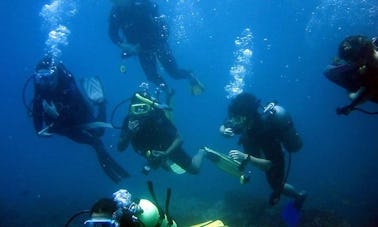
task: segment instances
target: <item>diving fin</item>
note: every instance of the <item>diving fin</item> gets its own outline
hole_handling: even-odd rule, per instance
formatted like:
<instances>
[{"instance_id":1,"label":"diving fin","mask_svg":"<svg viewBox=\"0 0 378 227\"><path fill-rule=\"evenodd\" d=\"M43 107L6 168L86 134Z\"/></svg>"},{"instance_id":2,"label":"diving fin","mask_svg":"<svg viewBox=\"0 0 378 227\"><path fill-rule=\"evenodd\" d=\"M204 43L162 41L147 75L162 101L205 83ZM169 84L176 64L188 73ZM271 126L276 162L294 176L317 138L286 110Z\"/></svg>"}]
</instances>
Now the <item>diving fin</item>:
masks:
<instances>
[{"instance_id":1,"label":"diving fin","mask_svg":"<svg viewBox=\"0 0 378 227\"><path fill-rule=\"evenodd\" d=\"M180 174L178 175L186 173L186 170L185 170L177 164L168 160L167 164L170 171L176 174Z\"/></svg>"},{"instance_id":2,"label":"diving fin","mask_svg":"<svg viewBox=\"0 0 378 227\"><path fill-rule=\"evenodd\" d=\"M281 213L281 217L284 222L290 227L295 227L298 225L300 218L300 210L298 210L296 206L294 201L290 201L284 208Z\"/></svg>"},{"instance_id":3,"label":"diving fin","mask_svg":"<svg viewBox=\"0 0 378 227\"><path fill-rule=\"evenodd\" d=\"M103 87L98 77L92 77L88 78L85 78L81 80L81 84L82 88L86 95L88 99L94 103L99 104L105 101Z\"/></svg>"},{"instance_id":4,"label":"diving fin","mask_svg":"<svg viewBox=\"0 0 378 227\"><path fill-rule=\"evenodd\" d=\"M97 157L100 165L107 176L112 179L115 183L119 183L120 182L124 179L129 177L130 176L128 172L113 159L105 150L101 149L96 149Z\"/></svg>"},{"instance_id":5,"label":"diving fin","mask_svg":"<svg viewBox=\"0 0 378 227\"><path fill-rule=\"evenodd\" d=\"M93 122L92 122L80 125L80 128L83 129L88 129L105 128L114 128L112 124L107 122L97 121Z\"/></svg>"},{"instance_id":6,"label":"diving fin","mask_svg":"<svg viewBox=\"0 0 378 227\"><path fill-rule=\"evenodd\" d=\"M190 80L190 84L191 94L196 96L202 94L204 91L204 86L197 78L193 77Z\"/></svg>"},{"instance_id":7,"label":"diving fin","mask_svg":"<svg viewBox=\"0 0 378 227\"><path fill-rule=\"evenodd\" d=\"M288 226L293 227L298 226L298 224L300 220L302 207L303 207L303 204L307 197L307 193L306 191L302 191L298 194L300 195L295 199L289 202L284 208L281 213L281 216L283 220Z\"/></svg>"},{"instance_id":8,"label":"diving fin","mask_svg":"<svg viewBox=\"0 0 378 227\"><path fill-rule=\"evenodd\" d=\"M247 183L249 180L249 176L245 174L244 173L244 166L239 162L232 159L228 156L224 154L215 151L207 147L203 147L203 148L206 152L205 158L206 157L207 158L215 164L218 168L231 175L235 177L239 178L241 184Z\"/></svg>"},{"instance_id":9,"label":"diving fin","mask_svg":"<svg viewBox=\"0 0 378 227\"><path fill-rule=\"evenodd\" d=\"M226 227L226 225L224 225L224 223L220 220L214 220L216 221L210 220L212 221L209 221L201 223L194 225L189 226L192 227Z\"/></svg>"}]
</instances>

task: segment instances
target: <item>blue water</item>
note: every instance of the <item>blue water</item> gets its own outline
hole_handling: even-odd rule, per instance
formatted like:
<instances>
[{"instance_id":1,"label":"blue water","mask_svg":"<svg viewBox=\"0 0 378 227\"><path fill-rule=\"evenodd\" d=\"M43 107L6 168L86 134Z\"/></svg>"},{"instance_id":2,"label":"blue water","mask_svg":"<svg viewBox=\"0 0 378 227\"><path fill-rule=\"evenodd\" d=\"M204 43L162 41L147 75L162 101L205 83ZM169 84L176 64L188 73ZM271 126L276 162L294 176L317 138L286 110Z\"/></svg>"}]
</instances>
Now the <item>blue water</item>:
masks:
<instances>
[{"instance_id":1,"label":"blue water","mask_svg":"<svg viewBox=\"0 0 378 227\"><path fill-rule=\"evenodd\" d=\"M367 225L377 216L378 167L377 116L370 116L355 112L347 117L335 115L335 108L349 103L345 91L325 79L321 72L336 54L338 44L346 35L361 34L372 37L378 35L378 9L376 0L345 0L301 1L293 0L249 1L245 0L201 1L167 1L159 0L160 10L167 15L171 26L170 43L180 66L193 70L206 87L206 93L197 97L191 97L187 81L175 81L164 75L170 85L176 89L174 116L175 123L185 141L184 148L193 155L200 146L206 145L223 152L239 148L234 140L227 140L219 135L218 128L225 117L228 103L227 92L223 89L233 78L229 71L235 60L235 41L247 27L253 35L251 47L253 54L250 60L243 90L252 92L266 102L277 99L292 115L297 129L304 139L304 146L301 152L294 154L289 181L300 189L305 189L310 193L304 209L320 209L332 212L356 226ZM117 186L100 170L91 148L57 136L47 139L37 137L21 100L22 89L34 66L46 51L45 43L49 30L40 14L42 7L51 1L3 0L0 4L2 31L0 38L1 86L2 107L0 113L1 129L0 144L0 226L62 226L71 215L80 210L89 208L96 199L110 195L119 188L126 188L138 197L148 195L146 180L153 180L159 196L163 200L166 188L171 187L173 191L172 206L183 197L202 200L206 203L218 203L230 190L267 200L270 190L262 174L255 169L250 184L240 185L237 180L218 171L210 162L206 161L199 176L175 176L160 170L145 176L139 172L145 162L130 149L120 154L115 147L120 133L116 130L107 130L104 141L110 152L133 176ZM60 45L61 59L77 78L98 75L104 83L109 113L117 103L131 95L145 78L136 58L121 62L119 50L111 42L107 35L108 16L111 5L107 0L66 0L61 4L76 3L75 14L64 17L61 22L70 30L67 45ZM368 102L361 107L377 111L378 107ZM123 75L118 69L123 63L128 71ZM26 93L30 101L32 90L30 86ZM120 123L123 116L117 116L116 121Z\"/></svg>"}]
</instances>

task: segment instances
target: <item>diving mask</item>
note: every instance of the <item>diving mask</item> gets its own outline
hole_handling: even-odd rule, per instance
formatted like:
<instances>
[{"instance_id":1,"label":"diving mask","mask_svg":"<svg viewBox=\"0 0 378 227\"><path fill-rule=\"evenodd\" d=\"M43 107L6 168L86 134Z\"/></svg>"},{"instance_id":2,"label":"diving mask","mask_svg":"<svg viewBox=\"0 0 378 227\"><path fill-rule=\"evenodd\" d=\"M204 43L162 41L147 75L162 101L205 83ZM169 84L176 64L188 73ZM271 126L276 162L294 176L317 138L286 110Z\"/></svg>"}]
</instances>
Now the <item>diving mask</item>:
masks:
<instances>
[{"instance_id":1,"label":"diving mask","mask_svg":"<svg viewBox=\"0 0 378 227\"><path fill-rule=\"evenodd\" d=\"M40 69L35 72L34 77L36 84L37 84L42 87L53 87L56 85L57 81L56 71L56 67L51 67L49 68L44 68Z\"/></svg>"},{"instance_id":2,"label":"diving mask","mask_svg":"<svg viewBox=\"0 0 378 227\"><path fill-rule=\"evenodd\" d=\"M130 110L129 110L131 114L136 115L141 115L149 113L152 109L152 106L148 104L144 103L136 103L138 104L133 104L130 106Z\"/></svg>"},{"instance_id":3,"label":"diving mask","mask_svg":"<svg viewBox=\"0 0 378 227\"><path fill-rule=\"evenodd\" d=\"M119 226L117 222L116 221L112 219L102 218L96 218L94 219L87 220L83 223L87 226L90 227L117 227Z\"/></svg>"},{"instance_id":4,"label":"diving mask","mask_svg":"<svg viewBox=\"0 0 378 227\"><path fill-rule=\"evenodd\" d=\"M244 116L234 116L230 118L220 127L220 132L225 136L230 137L234 136L236 134L240 134L243 130L245 127L247 120L248 119Z\"/></svg>"}]
</instances>

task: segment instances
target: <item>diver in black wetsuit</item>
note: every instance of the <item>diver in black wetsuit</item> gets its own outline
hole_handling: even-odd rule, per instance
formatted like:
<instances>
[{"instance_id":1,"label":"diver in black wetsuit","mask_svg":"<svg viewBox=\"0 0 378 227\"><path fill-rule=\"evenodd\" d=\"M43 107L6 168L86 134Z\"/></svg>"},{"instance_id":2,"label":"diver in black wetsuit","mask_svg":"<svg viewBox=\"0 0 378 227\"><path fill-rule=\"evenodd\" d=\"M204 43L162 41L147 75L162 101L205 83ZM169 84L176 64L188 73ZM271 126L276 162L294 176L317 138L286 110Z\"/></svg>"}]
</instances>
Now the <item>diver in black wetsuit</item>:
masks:
<instances>
[{"instance_id":1,"label":"diver in black wetsuit","mask_svg":"<svg viewBox=\"0 0 378 227\"><path fill-rule=\"evenodd\" d=\"M129 175L121 166L117 164L107 152L100 138L104 133L104 128L94 128L90 125L97 121L104 121L106 117L106 112L105 101L102 96L96 100L92 100L98 109L98 116L94 116L94 112L89 104L79 90L71 73L65 67L62 63L55 62L56 60L49 56L45 56L37 65L33 76L35 92L33 101L32 114L35 130L39 136L50 136L54 134L65 136L78 143L87 144L91 146L95 149L99 162L103 170L111 179L117 183Z\"/></svg>"},{"instance_id":2,"label":"diver in black wetsuit","mask_svg":"<svg viewBox=\"0 0 378 227\"><path fill-rule=\"evenodd\" d=\"M346 37L340 44L338 52L339 58L344 62L336 62L335 64L328 66L324 73L327 78L348 91L351 103L343 107L337 108L337 114L347 115L352 111L356 109L366 113L372 113L358 108L357 106L367 101L378 103L378 43L376 38L370 39L368 37L360 35Z\"/></svg>"},{"instance_id":3,"label":"diver in black wetsuit","mask_svg":"<svg viewBox=\"0 0 378 227\"><path fill-rule=\"evenodd\" d=\"M263 113L259 112L260 103L253 94L243 93L235 97L231 102L228 108L228 119L220 128L220 132L225 136L229 137L240 134L239 144L243 146L244 152L232 149L229 153L230 157L245 164L250 163L256 167L264 171L268 182L273 191L270 197L269 202L272 206L278 202L281 194L293 198L296 208L300 209L307 195L305 191L299 192L291 185L286 182L287 172L285 177L285 162L283 148L289 152L298 152L302 147L302 141L294 126L292 119L285 109L273 102L265 107Z\"/></svg>"},{"instance_id":4,"label":"diver in black wetsuit","mask_svg":"<svg viewBox=\"0 0 378 227\"><path fill-rule=\"evenodd\" d=\"M158 86L163 86L168 95L171 95L171 91L168 88L165 81L158 72L157 61L159 62L170 76L175 79L189 79L192 94L197 95L203 93L203 86L193 75L190 71L181 69L178 66L171 50L168 44L168 26L164 15L159 14L158 7L156 4L148 0L112 0L113 6L110 14L109 29L109 35L113 43L117 45L122 51L122 56L126 58L134 55L138 56L140 64L149 80Z\"/></svg>"},{"instance_id":5,"label":"diver in black wetsuit","mask_svg":"<svg viewBox=\"0 0 378 227\"><path fill-rule=\"evenodd\" d=\"M186 171L192 174L197 174L202 163L205 152L200 149L196 155L192 158L186 153L182 146L183 141L179 135L177 129L167 117L161 105L156 102L145 92L138 92L140 93L135 93L131 99L131 103L129 108L129 112L124 121L118 145L118 150L123 151L131 144L135 152L142 156L147 160L147 164L144 168L143 172L147 174L151 168L155 169L162 167L168 171L180 174L174 166L176 166L172 164L176 164Z\"/></svg>"}]
</instances>

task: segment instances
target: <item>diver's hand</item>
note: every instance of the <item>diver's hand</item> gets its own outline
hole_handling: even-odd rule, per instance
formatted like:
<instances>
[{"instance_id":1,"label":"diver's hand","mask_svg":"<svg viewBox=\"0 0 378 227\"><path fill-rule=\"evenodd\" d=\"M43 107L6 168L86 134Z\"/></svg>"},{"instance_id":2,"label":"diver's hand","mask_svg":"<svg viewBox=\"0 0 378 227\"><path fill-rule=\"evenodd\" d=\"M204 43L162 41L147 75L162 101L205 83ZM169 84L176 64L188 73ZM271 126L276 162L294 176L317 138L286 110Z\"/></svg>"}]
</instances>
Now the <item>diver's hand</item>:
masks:
<instances>
[{"instance_id":1,"label":"diver's hand","mask_svg":"<svg viewBox=\"0 0 378 227\"><path fill-rule=\"evenodd\" d=\"M126 58L130 56L137 55L140 51L140 45L138 44L132 44L125 42L121 43L119 45L120 49L121 47L122 53L122 58Z\"/></svg>"},{"instance_id":2,"label":"diver's hand","mask_svg":"<svg viewBox=\"0 0 378 227\"><path fill-rule=\"evenodd\" d=\"M346 106L337 108L336 111L337 115L349 115L350 113L353 109L353 107L349 105Z\"/></svg>"},{"instance_id":3,"label":"diver's hand","mask_svg":"<svg viewBox=\"0 0 378 227\"><path fill-rule=\"evenodd\" d=\"M44 99L42 103L42 106L45 113L49 116L54 119L57 119L60 115L53 101L52 100L50 104L47 100Z\"/></svg>"},{"instance_id":4,"label":"diver's hand","mask_svg":"<svg viewBox=\"0 0 378 227\"><path fill-rule=\"evenodd\" d=\"M42 131L38 132L38 136L45 137L52 137L54 134L46 132L40 132Z\"/></svg>"},{"instance_id":5,"label":"diver's hand","mask_svg":"<svg viewBox=\"0 0 378 227\"><path fill-rule=\"evenodd\" d=\"M248 157L248 154L246 154L240 151L236 150L231 150L229 153L229 155L233 160L241 162L245 161Z\"/></svg>"},{"instance_id":6,"label":"diver's hand","mask_svg":"<svg viewBox=\"0 0 378 227\"><path fill-rule=\"evenodd\" d=\"M223 136L228 137L233 137L235 134L232 129L232 128L225 127L224 125L221 125L219 129L220 132Z\"/></svg>"},{"instance_id":7,"label":"diver's hand","mask_svg":"<svg viewBox=\"0 0 378 227\"><path fill-rule=\"evenodd\" d=\"M163 110L171 110L172 108L168 106L169 105L162 103L164 104L157 104L157 108Z\"/></svg>"},{"instance_id":8,"label":"diver's hand","mask_svg":"<svg viewBox=\"0 0 378 227\"><path fill-rule=\"evenodd\" d=\"M49 133L49 129L53 127L56 124L52 123L49 125L37 132L38 136L45 137L50 137L54 135L53 133Z\"/></svg>"}]
</instances>

